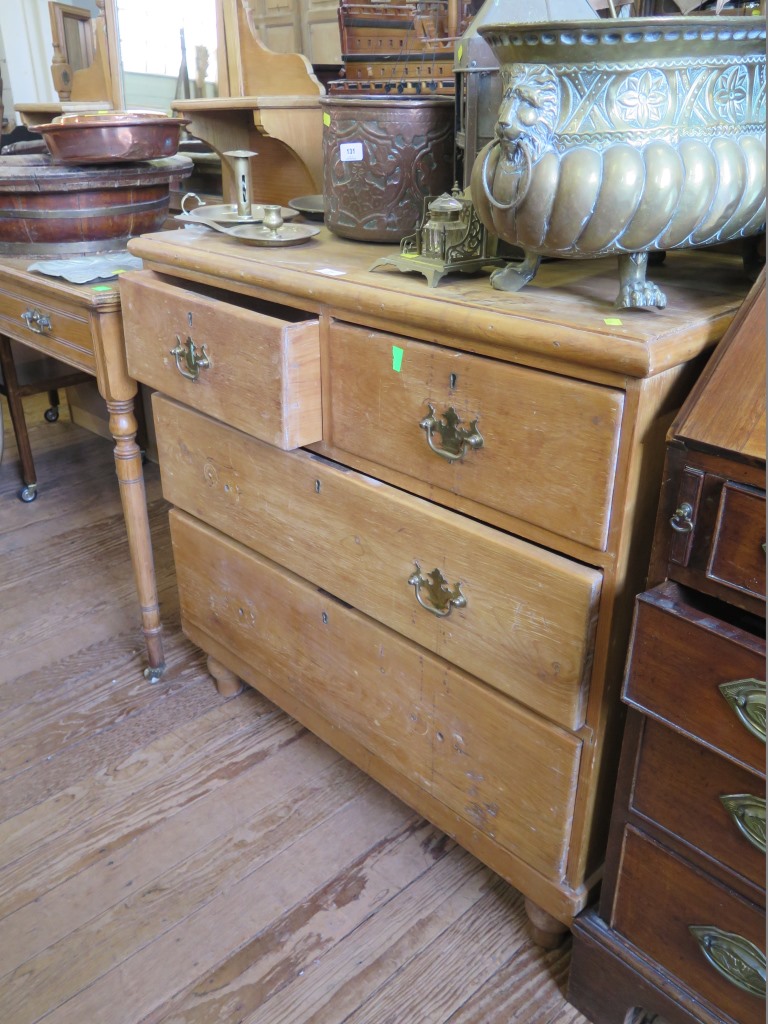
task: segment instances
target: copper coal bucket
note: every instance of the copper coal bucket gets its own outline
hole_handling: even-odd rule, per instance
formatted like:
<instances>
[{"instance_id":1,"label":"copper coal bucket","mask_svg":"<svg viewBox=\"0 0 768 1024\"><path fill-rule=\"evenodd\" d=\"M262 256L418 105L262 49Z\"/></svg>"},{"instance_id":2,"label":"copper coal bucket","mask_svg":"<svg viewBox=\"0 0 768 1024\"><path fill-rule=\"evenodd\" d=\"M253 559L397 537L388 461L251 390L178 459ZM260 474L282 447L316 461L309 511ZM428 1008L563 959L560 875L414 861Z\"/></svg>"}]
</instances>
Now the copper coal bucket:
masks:
<instances>
[{"instance_id":1,"label":"copper coal bucket","mask_svg":"<svg viewBox=\"0 0 768 1024\"><path fill-rule=\"evenodd\" d=\"M398 243L406 235L413 232L421 219L425 195L440 195L452 186L454 101L448 97L419 98L375 95L363 97L330 96L323 98L324 212L326 226L338 236L364 241Z\"/></svg>"},{"instance_id":2,"label":"copper coal bucket","mask_svg":"<svg viewBox=\"0 0 768 1024\"><path fill-rule=\"evenodd\" d=\"M493 140L479 153L473 169L471 193L481 219L490 231L524 250L524 262L493 272L493 287L515 292L533 277L541 257L591 258L614 254L619 257L620 288L617 307L665 306L665 295L645 277L648 253L728 241L759 234L765 223L765 18L752 17L691 17L607 19L583 22L485 26L479 29L501 63L504 91Z\"/></svg>"},{"instance_id":3,"label":"copper coal bucket","mask_svg":"<svg viewBox=\"0 0 768 1024\"><path fill-rule=\"evenodd\" d=\"M0 254L10 255L45 254L56 255L82 254L122 249L130 237L160 229L168 216L171 188L190 175L193 165L189 157L179 156L130 164L79 166L57 164L46 154L0 156Z\"/></svg>"}]
</instances>

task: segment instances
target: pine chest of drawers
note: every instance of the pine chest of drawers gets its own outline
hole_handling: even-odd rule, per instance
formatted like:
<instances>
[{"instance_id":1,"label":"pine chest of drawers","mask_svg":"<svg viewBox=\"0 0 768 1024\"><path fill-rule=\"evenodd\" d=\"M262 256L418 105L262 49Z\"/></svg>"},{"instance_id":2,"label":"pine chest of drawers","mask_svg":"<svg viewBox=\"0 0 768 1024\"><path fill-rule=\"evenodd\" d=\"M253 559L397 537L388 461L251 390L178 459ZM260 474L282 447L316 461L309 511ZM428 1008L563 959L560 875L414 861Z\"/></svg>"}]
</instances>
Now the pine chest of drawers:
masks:
<instances>
[{"instance_id":1,"label":"pine chest of drawers","mask_svg":"<svg viewBox=\"0 0 768 1024\"><path fill-rule=\"evenodd\" d=\"M737 260L709 255L717 286L702 284L701 257L689 255L669 262L670 313L616 319L610 305L612 267L551 265L528 294L512 297L493 292L485 278L449 280L430 290L419 277L367 271L380 250L320 234L318 242L284 251L251 249L197 230L148 236L130 243L146 269L122 277L121 290L129 366L137 378L155 389L154 410L163 487L169 502L184 629L206 651L220 685L238 676L264 693L446 831L525 894L538 939L553 943L586 902L600 875L619 728L618 694L635 591L641 589L650 546L666 430L709 350L728 325L746 290Z\"/></svg>"},{"instance_id":2,"label":"pine chest of drawers","mask_svg":"<svg viewBox=\"0 0 768 1024\"><path fill-rule=\"evenodd\" d=\"M636 1006L660 1015L671 1024L760 1024L765 1018L765 341L765 279L754 289L672 428L653 550L650 587L637 601L623 695L629 710L599 912L590 910L576 920L569 998L596 1024L621 1024Z\"/></svg>"}]
</instances>

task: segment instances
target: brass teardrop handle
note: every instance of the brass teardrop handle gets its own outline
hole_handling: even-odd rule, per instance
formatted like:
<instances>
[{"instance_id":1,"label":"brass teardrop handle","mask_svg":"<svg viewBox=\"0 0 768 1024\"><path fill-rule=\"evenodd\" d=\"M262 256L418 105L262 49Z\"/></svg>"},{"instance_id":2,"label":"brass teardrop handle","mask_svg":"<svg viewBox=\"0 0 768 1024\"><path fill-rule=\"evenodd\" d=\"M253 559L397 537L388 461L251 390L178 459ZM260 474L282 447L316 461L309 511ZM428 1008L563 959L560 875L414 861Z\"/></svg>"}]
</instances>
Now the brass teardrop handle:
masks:
<instances>
[{"instance_id":1,"label":"brass teardrop handle","mask_svg":"<svg viewBox=\"0 0 768 1024\"><path fill-rule=\"evenodd\" d=\"M766 742L766 683L756 679L742 679L720 684L719 688L724 698L745 728L764 743Z\"/></svg>"},{"instance_id":2,"label":"brass teardrop handle","mask_svg":"<svg viewBox=\"0 0 768 1024\"><path fill-rule=\"evenodd\" d=\"M719 796L721 801L741 834L756 848L764 854L766 851L766 802L764 798L751 794L728 794Z\"/></svg>"},{"instance_id":3,"label":"brass teardrop handle","mask_svg":"<svg viewBox=\"0 0 768 1024\"><path fill-rule=\"evenodd\" d=\"M185 379L195 382L199 377L200 370L209 368L210 364L205 345L201 346L199 353L191 337L187 337L186 342L182 342L180 336L176 335L177 345L169 351L175 358L176 368Z\"/></svg>"},{"instance_id":4,"label":"brass teardrop handle","mask_svg":"<svg viewBox=\"0 0 768 1024\"><path fill-rule=\"evenodd\" d=\"M693 529L694 525L692 517L693 513L693 508L689 503L685 502L678 507L670 519L670 524L673 530L679 533L690 533Z\"/></svg>"},{"instance_id":5,"label":"brass teardrop handle","mask_svg":"<svg viewBox=\"0 0 768 1024\"><path fill-rule=\"evenodd\" d=\"M754 944L738 934L726 932L713 926L688 926L706 959L717 972L738 988L760 998L765 999L766 993L766 958L764 953Z\"/></svg>"},{"instance_id":6,"label":"brass teardrop handle","mask_svg":"<svg viewBox=\"0 0 768 1024\"><path fill-rule=\"evenodd\" d=\"M475 449L483 446L484 440L477 428L477 420L471 421L468 428L461 427L461 421L453 406L447 409L442 419L436 418L434 406L427 402L429 414L420 421L419 426L425 431L428 445L434 453L449 461L461 460L469 449ZM433 439L433 433L439 433L441 438L441 447L437 447Z\"/></svg>"},{"instance_id":7,"label":"brass teardrop handle","mask_svg":"<svg viewBox=\"0 0 768 1024\"><path fill-rule=\"evenodd\" d=\"M434 569L426 575L422 574L419 564L415 563L415 571L408 579L408 584L414 587L417 601L426 610L439 617L448 616L454 607L461 608L466 607L467 603L465 596L461 592L460 583L450 587L438 568Z\"/></svg>"}]
</instances>

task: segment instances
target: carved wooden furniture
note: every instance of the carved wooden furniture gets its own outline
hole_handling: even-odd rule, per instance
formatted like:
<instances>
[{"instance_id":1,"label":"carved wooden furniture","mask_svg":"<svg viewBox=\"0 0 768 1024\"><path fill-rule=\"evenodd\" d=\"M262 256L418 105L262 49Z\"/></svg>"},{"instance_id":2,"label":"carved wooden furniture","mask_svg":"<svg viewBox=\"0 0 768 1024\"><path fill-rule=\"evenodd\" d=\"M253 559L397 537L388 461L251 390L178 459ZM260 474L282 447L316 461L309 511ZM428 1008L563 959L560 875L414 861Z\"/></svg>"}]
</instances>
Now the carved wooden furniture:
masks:
<instances>
[{"instance_id":1,"label":"carved wooden furniture","mask_svg":"<svg viewBox=\"0 0 768 1024\"><path fill-rule=\"evenodd\" d=\"M569 999L596 1024L623 1024L632 1008L642 1006L672 1024L759 1024L765 1017L765 279L761 277L671 431L648 590L638 598L624 693L629 710L600 909L588 912L575 921Z\"/></svg>"},{"instance_id":2,"label":"carved wooden furniture","mask_svg":"<svg viewBox=\"0 0 768 1024\"><path fill-rule=\"evenodd\" d=\"M109 429L115 441L115 461L135 578L148 659L147 677L159 679L164 667L162 635L144 487L141 452L135 441L137 425L133 407L138 384L127 373L120 310L119 292L115 284L73 285L59 279L29 272L24 268L30 259L0 258L0 332L4 337L18 340L44 354L96 378L97 386L109 412Z\"/></svg>"},{"instance_id":3,"label":"carved wooden furniture","mask_svg":"<svg viewBox=\"0 0 768 1024\"><path fill-rule=\"evenodd\" d=\"M184 629L213 659L212 672L227 689L244 678L450 834L526 894L540 941L556 942L599 879L615 767L618 697L633 603L646 569L667 427L699 369L698 358L722 335L747 289L736 257L692 254L671 259L669 312L615 321L607 266L547 264L543 286L513 299L490 290L487 279L448 279L432 290L418 277L368 270L376 251L321 231L317 241L285 250L244 247L222 236L191 229L135 239L128 246L146 265L120 278L129 373L157 390L154 412L163 487L169 501Z\"/></svg>"}]
</instances>

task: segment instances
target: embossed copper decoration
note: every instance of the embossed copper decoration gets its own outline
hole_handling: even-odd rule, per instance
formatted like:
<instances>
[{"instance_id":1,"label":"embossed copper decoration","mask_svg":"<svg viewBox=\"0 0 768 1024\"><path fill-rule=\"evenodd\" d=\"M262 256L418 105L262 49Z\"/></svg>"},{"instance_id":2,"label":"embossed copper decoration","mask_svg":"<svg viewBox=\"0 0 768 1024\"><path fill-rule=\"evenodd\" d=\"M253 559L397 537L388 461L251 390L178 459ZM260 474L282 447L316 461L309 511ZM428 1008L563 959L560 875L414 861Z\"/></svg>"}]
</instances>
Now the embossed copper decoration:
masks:
<instances>
[{"instance_id":1,"label":"embossed copper decoration","mask_svg":"<svg viewBox=\"0 0 768 1024\"><path fill-rule=\"evenodd\" d=\"M438 194L451 188L453 169L453 101L449 98L416 99L375 97L354 98L328 96L322 99L324 128L323 132L325 225L338 236L364 241L398 243L405 235L414 231L421 217L424 196Z\"/></svg>"},{"instance_id":2,"label":"embossed copper decoration","mask_svg":"<svg viewBox=\"0 0 768 1024\"><path fill-rule=\"evenodd\" d=\"M665 295L645 277L648 253L726 241L759 233L765 221L765 18L752 17L633 18L577 22L487 26L480 29L502 64L504 91L494 137L474 162L471 190L478 213L489 230L524 250L525 260L492 274L494 288L517 291L533 277L541 257L590 258L618 254L621 283L617 307L665 306Z\"/></svg>"}]
</instances>

